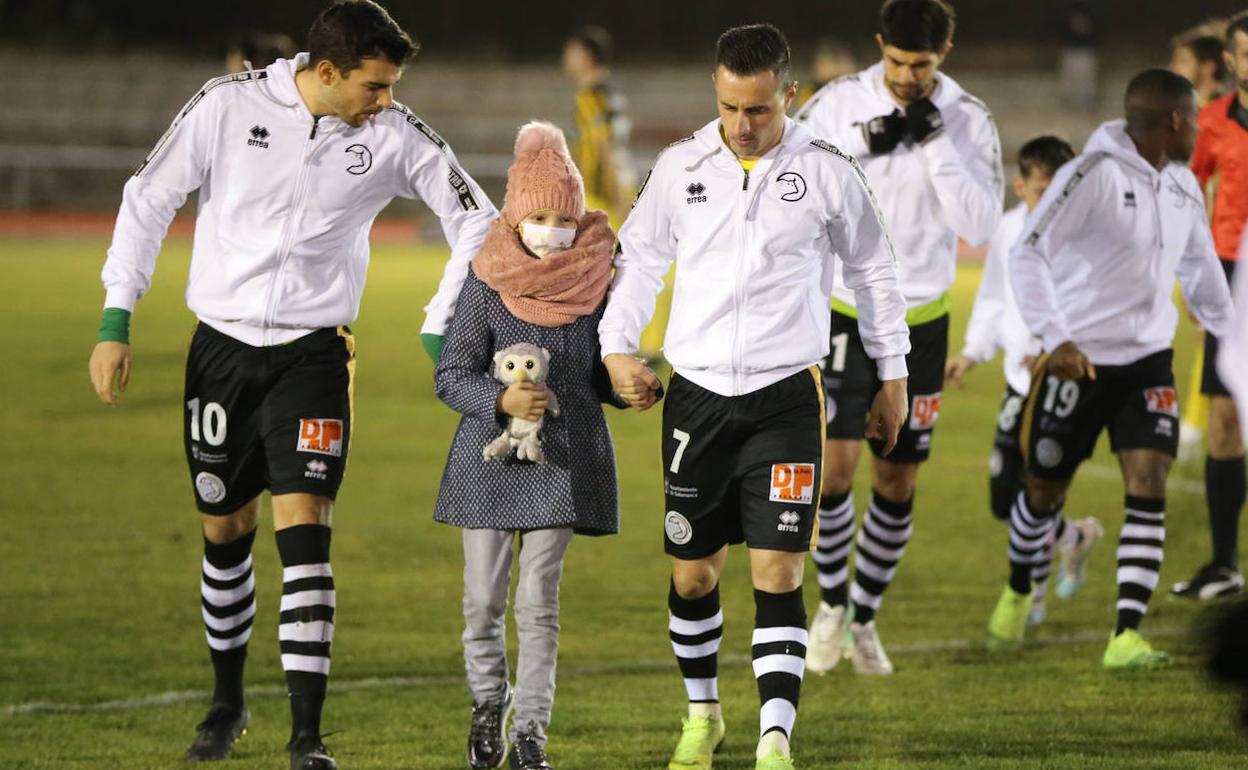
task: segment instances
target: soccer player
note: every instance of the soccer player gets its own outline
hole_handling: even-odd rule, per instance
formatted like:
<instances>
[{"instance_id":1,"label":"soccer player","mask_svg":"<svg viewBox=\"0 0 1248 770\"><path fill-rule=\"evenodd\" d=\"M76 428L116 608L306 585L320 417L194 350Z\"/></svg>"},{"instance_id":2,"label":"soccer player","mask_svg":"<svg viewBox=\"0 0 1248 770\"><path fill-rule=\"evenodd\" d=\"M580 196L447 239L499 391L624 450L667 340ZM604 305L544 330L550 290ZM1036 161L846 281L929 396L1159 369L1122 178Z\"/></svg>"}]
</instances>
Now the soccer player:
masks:
<instances>
[{"instance_id":1,"label":"soccer player","mask_svg":"<svg viewBox=\"0 0 1248 770\"><path fill-rule=\"evenodd\" d=\"M292 711L291 767L303 770L335 768L319 736L335 621L334 577L330 566L331 515L351 441L354 340L345 324L356 318L369 260L368 233L374 217L396 196L423 200L440 218L453 252L444 285L458 287L496 212L441 138L393 97L393 87L418 47L381 7L368 0L350 0L330 6L311 24L307 51L258 71L212 79L190 100L127 184L102 277L107 291L100 334L89 364L92 383L103 402L113 406L130 379L129 321L137 301L148 290L166 228L191 191L201 191L186 301L198 319L187 357L184 420L185 449L204 534L202 613L216 681L212 703L186 756L192 760L223 759L248 726L242 675L256 610L251 552L262 491L270 491L277 544L284 570L278 634ZM433 302L425 329L442 332L455 295Z\"/></svg>"},{"instance_id":2,"label":"soccer player","mask_svg":"<svg viewBox=\"0 0 1248 770\"><path fill-rule=\"evenodd\" d=\"M1167 665L1168 655L1154 648L1137 632L1157 581L1163 555L1166 479L1177 449L1178 412L1170 350L1178 315L1170 296L1176 275L1192 313L1215 335L1228 330L1232 314L1227 284L1216 258L1199 185L1186 163L1196 139L1196 94L1187 80L1165 69L1148 69L1131 80L1125 95L1125 120L1106 122L1092 135L1082 155L1063 167L1025 224L1023 236L1011 252L1013 286L1018 307L1030 331L1042 340L1044 352L1037 361L1023 415L1021 439L1027 461L1027 480L1010 513L1009 578L987 627L990 650L1010 649L1022 642L1031 600L1031 576L1036 552L1044 546L1077 468L1091 454L1102 430L1107 430L1124 480L1126 517L1119 540L1117 622L1102 658L1104 668L1147 668Z\"/></svg>"},{"instance_id":3,"label":"soccer player","mask_svg":"<svg viewBox=\"0 0 1248 770\"><path fill-rule=\"evenodd\" d=\"M628 144L632 124L626 114L627 101L611 80L609 67L613 51L612 38L602 27L590 26L577 31L564 44L562 62L564 71L577 85L575 119L577 132L574 152L575 160L584 177L588 208L607 211L613 227L618 227L627 213L633 192L634 180L628 154Z\"/></svg>"},{"instance_id":4,"label":"soccer player","mask_svg":"<svg viewBox=\"0 0 1248 770\"><path fill-rule=\"evenodd\" d=\"M824 401L817 363L828 351L828 303L835 263L863 311L859 320L864 345L883 384L866 419L869 434L891 450L905 414L907 332L891 247L865 179L854 160L785 116L798 88L790 79L790 52L783 34L770 24L731 28L719 38L713 80L720 117L661 153L620 233L615 276L600 329L602 352L616 390L634 403L649 404L659 384L633 355L669 265L676 262L674 296L665 349L674 369L664 406L662 444L666 506L665 549L672 558L669 631L690 704L669 769L708 768L725 731L717 687L717 654L723 629L718 583L731 543L748 545L756 610L752 652L761 705L756 769L775 770L794 767L788 745L796 715L807 635L801 588L804 558L813 530L823 446Z\"/></svg>"},{"instance_id":5,"label":"soccer player","mask_svg":"<svg viewBox=\"0 0 1248 770\"><path fill-rule=\"evenodd\" d=\"M881 441L872 442L872 497L857 542L856 569L852 589L848 587L848 557L856 529L852 484L862 445L867 408L879 384L856 328L860 309L844 282L838 280L832 299L831 351L824 364L828 411L827 473L822 487L818 549L814 554L822 597L811 628L808 664L816 672L828 671L842 659L847 634L856 673L889 674L894 670L876 631L875 616L911 537L915 490L920 464L927 459L940 406L946 360L951 286L955 278L958 237L977 245L989 240L1001 217L1004 193L999 141L993 119L985 106L939 70L952 47L955 13L943 0L890 0L881 7L878 40L882 60L862 72L836 80L817 93L798 113L797 121L860 160L892 233L912 341L907 363L912 402L895 451L885 457Z\"/></svg>"},{"instance_id":6,"label":"soccer player","mask_svg":"<svg viewBox=\"0 0 1248 770\"><path fill-rule=\"evenodd\" d=\"M1030 365L1041 350L1019 314L1010 283L1009 251L1022 233L1024 221L1048 187L1056 170L1076 155L1067 141L1054 136L1039 136L1025 143L1018 152L1019 173L1012 184L1021 203L1005 214L991 240L982 277L968 325L962 352L950 359L945 368L946 381L960 387L968 370L995 357L998 348L1004 348L1003 367L1007 383L997 419L997 428L989 464L990 510L996 519L1008 525L1011 508L1023 482L1023 457L1019 441L1023 403L1030 388ZM1055 521L1054 544L1061 557L1057 593L1061 599L1076 595L1086 578L1087 558L1104 531L1093 517L1071 522L1059 516ZM1032 576L1035 588L1028 626L1044 622L1047 579L1050 573L1050 551L1047 547L1038 552Z\"/></svg>"},{"instance_id":7,"label":"soccer player","mask_svg":"<svg viewBox=\"0 0 1248 770\"><path fill-rule=\"evenodd\" d=\"M1228 282L1235 271L1238 246L1248 213L1248 11L1232 18L1227 31L1225 61L1237 84L1234 91L1209 103L1199 114L1199 133L1190 165L1202 187L1218 177L1213 207L1212 228L1215 247ZM1211 562L1201 567L1191 579L1172 586L1172 596L1204 600L1240 592L1245 582L1238 565L1238 527L1246 493L1245 459L1236 406L1216 369L1218 339L1206 326L1202 390L1209 398L1209 421L1205 481L1213 553Z\"/></svg>"}]
</instances>

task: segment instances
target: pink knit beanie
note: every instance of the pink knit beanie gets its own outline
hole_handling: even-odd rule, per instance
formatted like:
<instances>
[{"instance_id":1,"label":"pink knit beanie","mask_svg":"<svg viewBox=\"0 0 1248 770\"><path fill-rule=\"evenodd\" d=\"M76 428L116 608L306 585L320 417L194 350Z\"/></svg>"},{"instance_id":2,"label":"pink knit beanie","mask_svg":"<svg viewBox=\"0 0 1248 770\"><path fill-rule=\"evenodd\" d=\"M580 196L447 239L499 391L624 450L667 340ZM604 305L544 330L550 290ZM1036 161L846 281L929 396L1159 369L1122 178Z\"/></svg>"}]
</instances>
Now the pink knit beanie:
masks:
<instances>
[{"instance_id":1,"label":"pink knit beanie","mask_svg":"<svg viewBox=\"0 0 1248 770\"><path fill-rule=\"evenodd\" d=\"M585 212L585 195L582 177L571 158L563 132L550 122L532 121L520 128L515 147L515 160L509 170L502 216L509 227L515 227L527 216L537 209L550 209L572 215L579 221Z\"/></svg>"}]
</instances>

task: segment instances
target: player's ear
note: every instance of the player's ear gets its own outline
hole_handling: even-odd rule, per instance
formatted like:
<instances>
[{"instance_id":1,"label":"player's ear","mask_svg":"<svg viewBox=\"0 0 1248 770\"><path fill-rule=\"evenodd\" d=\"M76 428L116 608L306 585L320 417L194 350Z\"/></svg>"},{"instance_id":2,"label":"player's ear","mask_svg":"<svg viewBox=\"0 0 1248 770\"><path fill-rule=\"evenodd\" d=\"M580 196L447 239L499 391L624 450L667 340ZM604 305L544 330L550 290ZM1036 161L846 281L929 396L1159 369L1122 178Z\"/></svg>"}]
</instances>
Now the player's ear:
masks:
<instances>
[{"instance_id":1,"label":"player's ear","mask_svg":"<svg viewBox=\"0 0 1248 770\"><path fill-rule=\"evenodd\" d=\"M334 84L338 71L335 65L327 59L322 59L316 63L316 73L321 84L325 86L330 86Z\"/></svg>"},{"instance_id":2,"label":"player's ear","mask_svg":"<svg viewBox=\"0 0 1248 770\"><path fill-rule=\"evenodd\" d=\"M1020 174L1015 176L1013 185L1014 192L1016 197L1021 198L1024 184L1024 177Z\"/></svg>"}]
</instances>

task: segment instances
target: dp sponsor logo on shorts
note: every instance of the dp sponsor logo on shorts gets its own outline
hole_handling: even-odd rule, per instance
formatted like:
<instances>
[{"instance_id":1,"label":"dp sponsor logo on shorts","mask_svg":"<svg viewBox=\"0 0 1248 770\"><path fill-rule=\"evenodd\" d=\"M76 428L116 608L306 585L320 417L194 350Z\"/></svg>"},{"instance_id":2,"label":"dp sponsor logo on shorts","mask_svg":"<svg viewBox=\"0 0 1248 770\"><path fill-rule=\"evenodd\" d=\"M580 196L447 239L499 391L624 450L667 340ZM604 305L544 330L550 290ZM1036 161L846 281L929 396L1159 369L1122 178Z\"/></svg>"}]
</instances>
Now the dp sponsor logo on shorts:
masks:
<instances>
[{"instance_id":1,"label":"dp sponsor logo on shorts","mask_svg":"<svg viewBox=\"0 0 1248 770\"><path fill-rule=\"evenodd\" d=\"M686 544L691 540L692 534L692 529L690 523L683 515L678 512L673 510L667 512L664 523L665 533L668 539L675 544L680 545Z\"/></svg>"},{"instance_id":2,"label":"dp sponsor logo on shorts","mask_svg":"<svg viewBox=\"0 0 1248 770\"><path fill-rule=\"evenodd\" d=\"M773 464L769 496L769 501L784 503L809 504L814 500L815 466L809 463L798 463L796 464Z\"/></svg>"},{"instance_id":3,"label":"dp sponsor logo on shorts","mask_svg":"<svg viewBox=\"0 0 1248 770\"><path fill-rule=\"evenodd\" d=\"M941 392L929 395L916 395L912 401L909 426L912 431L930 430L938 418L941 401Z\"/></svg>"},{"instance_id":4,"label":"dp sponsor logo on shorts","mask_svg":"<svg viewBox=\"0 0 1248 770\"><path fill-rule=\"evenodd\" d=\"M226 497L226 487L221 478L214 474L207 472L200 472L195 479L195 486L198 494L204 502L212 504L220 502Z\"/></svg>"},{"instance_id":5,"label":"dp sponsor logo on shorts","mask_svg":"<svg viewBox=\"0 0 1248 770\"><path fill-rule=\"evenodd\" d=\"M297 447L297 451L304 452L311 452L339 457L342 455L343 426L342 420L336 419L301 419Z\"/></svg>"},{"instance_id":6,"label":"dp sponsor logo on shorts","mask_svg":"<svg viewBox=\"0 0 1248 770\"><path fill-rule=\"evenodd\" d=\"M1178 412L1177 394L1174 387L1166 386L1145 389L1144 394L1148 412L1162 414L1177 418Z\"/></svg>"}]
</instances>

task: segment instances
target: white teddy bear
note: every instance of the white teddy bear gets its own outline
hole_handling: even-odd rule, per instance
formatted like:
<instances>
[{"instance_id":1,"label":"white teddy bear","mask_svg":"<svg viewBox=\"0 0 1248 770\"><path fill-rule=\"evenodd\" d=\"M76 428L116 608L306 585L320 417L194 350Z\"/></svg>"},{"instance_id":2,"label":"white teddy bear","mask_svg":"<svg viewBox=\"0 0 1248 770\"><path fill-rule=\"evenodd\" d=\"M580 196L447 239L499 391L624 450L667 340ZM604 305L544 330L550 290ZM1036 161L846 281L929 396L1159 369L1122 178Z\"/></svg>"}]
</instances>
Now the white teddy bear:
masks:
<instances>
[{"instance_id":1,"label":"white teddy bear","mask_svg":"<svg viewBox=\"0 0 1248 770\"><path fill-rule=\"evenodd\" d=\"M493 357L495 379L507 385L522 382L541 384L545 382L549 370L550 354L547 350L529 343L517 343L497 352ZM541 445L539 433L544 423L544 414L536 422L513 416L509 418L508 427L483 449L484 461L507 459L514 448L518 459L542 464L547 461ZM547 411L553 416L559 416L559 405L554 393L548 391Z\"/></svg>"}]
</instances>

